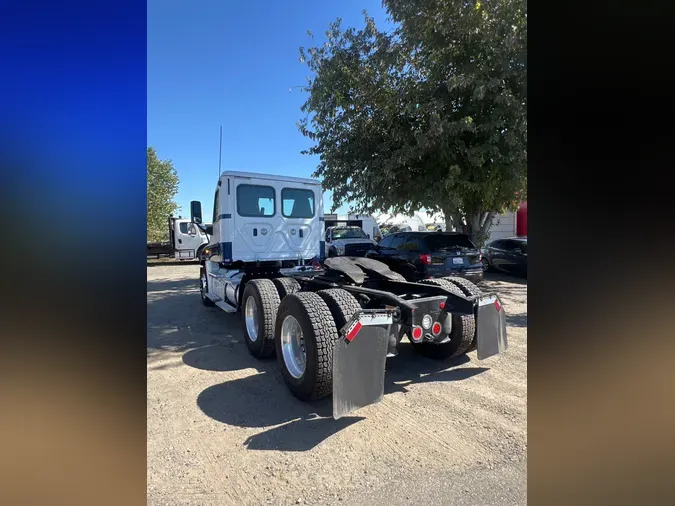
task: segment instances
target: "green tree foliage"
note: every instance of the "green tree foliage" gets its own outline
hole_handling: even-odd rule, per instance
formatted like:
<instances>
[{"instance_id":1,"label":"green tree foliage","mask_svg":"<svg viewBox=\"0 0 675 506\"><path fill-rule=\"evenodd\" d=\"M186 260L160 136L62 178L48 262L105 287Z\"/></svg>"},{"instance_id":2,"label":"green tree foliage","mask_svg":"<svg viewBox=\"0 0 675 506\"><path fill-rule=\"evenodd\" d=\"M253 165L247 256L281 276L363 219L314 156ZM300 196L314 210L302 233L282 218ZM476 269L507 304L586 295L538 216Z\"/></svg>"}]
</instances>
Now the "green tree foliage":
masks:
<instances>
[{"instance_id":1,"label":"green tree foliage","mask_svg":"<svg viewBox=\"0 0 675 506\"><path fill-rule=\"evenodd\" d=\"M324 187L333 191L334 208L346 202L357 212L411 213L425 207L430 212L443 211L448 226L467 231L482 245L495 213L516 209L518 202L526 198L527 175L526 0L461 1L457 0L384 0L384 5L396 28L388 34L377 29L373 19L364 12L365 28L343 30L339 19L330 25L324 45L300 49L300 58L312 72L307 88L310 94L302 109L307 115L297 126L314 144L304 152L321 156L315 177L323 177Z\"/></svg>"},{"instance_id":2,"label":"green tree foliage","mask_svg":"<svg viewBox=\"0 0 675 506\"><path fill-rule=\"evenodd\" d=\"M168 240L168 217L176 212L178 205L173 199L178 191L179 178L171 160L160 160L153 147L147 147L147 242L158 242Z\"/></svg>"}]
</instances>

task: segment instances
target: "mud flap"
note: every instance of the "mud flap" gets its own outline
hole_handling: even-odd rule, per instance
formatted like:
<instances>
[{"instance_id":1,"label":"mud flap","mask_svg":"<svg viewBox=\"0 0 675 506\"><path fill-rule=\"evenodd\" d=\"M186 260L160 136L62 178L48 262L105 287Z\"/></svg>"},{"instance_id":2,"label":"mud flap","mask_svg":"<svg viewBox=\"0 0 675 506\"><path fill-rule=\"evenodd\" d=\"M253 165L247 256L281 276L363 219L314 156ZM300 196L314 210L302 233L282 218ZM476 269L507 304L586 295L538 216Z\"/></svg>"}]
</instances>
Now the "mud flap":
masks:
<instances>
[{"instance_id":1,"label":"mud flap","mask_svg":"<svg viewBox=\"0 0 675 506\"><path fill-rule=\"evenodd\" d=\"M336 420L355 410L381 401L384 393L384 385L385 365L393 313L389 311L371 310L362 310L355 314L340 332L340 337L335 344L333 358L333 416Z\"/></svg>"},{"instance_id":2,"label":"mud flap","mask_svg":"<svg viewBox=\"0 0 675 506\"><path fill-rule=\"evenodd\" d=\"M476 316L476 329L477 359L482 360L505 351L508 347L506 331L505 311L502 306L502 302L497 295L492 294L480 299L478 304Z\"/></svg>"}]
</instances>

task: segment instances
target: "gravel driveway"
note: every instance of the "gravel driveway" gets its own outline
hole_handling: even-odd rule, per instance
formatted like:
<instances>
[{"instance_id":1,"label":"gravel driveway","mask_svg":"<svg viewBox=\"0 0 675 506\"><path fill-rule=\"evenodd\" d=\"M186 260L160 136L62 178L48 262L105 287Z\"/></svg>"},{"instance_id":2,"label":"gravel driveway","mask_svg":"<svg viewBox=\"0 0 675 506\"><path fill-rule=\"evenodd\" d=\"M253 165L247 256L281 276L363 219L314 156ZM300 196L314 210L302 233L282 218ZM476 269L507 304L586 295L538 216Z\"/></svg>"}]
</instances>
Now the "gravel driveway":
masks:
<instances>
[{"instance_id":1,"label":"gravel driveway","mask_svg":"<svg viewBox=\"0 0 675 506\"><path fill-rule=\"evenodd\" d=\"M148 505L187 504L250 505L262 504L359 505L526 505L527 401L527 281L493 274L483 285L501 294L507 313L509 349L502 355L478 362L475 351L458 360L436 362L416 355L409 343L401 343L399 356L388 360L384 400L337 421L331 418L331 398L310 404L297 401L286 389L274 359L261 361L250 356L244 343L240 315L204 307L199 300L197 265L148 265L147 403Z\"/></svg>"}]
</instances>

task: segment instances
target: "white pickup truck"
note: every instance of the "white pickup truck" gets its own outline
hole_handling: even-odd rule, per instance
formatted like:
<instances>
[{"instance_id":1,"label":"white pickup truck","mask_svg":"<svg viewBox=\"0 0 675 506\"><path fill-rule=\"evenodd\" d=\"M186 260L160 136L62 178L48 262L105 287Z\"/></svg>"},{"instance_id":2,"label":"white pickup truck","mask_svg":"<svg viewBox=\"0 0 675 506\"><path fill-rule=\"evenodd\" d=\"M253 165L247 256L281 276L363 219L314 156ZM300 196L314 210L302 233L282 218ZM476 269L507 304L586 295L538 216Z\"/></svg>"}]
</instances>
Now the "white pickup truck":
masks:
<instances>
[{"instance_id":1,"label":"white pickup truck","mask_svg":"<svg viewBox=\"0 0 675 506\"><path fill-rule=\"evenodd\" d=\"M363 256L378 243L369 238L362 228L354 226L334 226L326 229L325 235L325 239L328 251L327 252L327 257L344 256Z\"/></svg>"}]
</instances>

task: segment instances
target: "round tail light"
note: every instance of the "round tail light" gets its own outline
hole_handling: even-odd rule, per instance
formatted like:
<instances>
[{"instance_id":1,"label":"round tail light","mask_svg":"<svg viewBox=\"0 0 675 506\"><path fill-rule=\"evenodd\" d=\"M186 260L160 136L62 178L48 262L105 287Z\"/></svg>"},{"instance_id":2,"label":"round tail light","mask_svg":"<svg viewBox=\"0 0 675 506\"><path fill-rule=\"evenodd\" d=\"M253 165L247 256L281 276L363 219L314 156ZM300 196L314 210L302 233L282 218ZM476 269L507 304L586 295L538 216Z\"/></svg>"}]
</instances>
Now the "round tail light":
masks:
<instances>
[{"instance_id":1,"label":"round tail light","mask_svg":"<svg viewBox=\"0 0 675 506\"><path fill-rule=\"evenodd\" d=\"M441 330L442 330L441 325L439 322L435 322L432 327L432 332L435 336L436 335L440 334Z\"/></svg>"},{"instance_id":2,"label":"round tail light","mask_svg":"<svg viewBox=\"0 0 675 506\"><path fill-rule=\"evenodd\" d=\"M429 330L431 328L433 321L431 316L427 314L423 316L422 322L422 326L425 330Z\"/></svg>"},{"instance_id":3,"label":"round tail light","mask_svg":"<svg viewBox=\"0 0 675 506\"><path fill-rule=\"evenodd\" d=\"M412 338L414 342L418 342L422 340L423 335L423 331L421 327L415 326L412 330Z\"/></svg>"}]
</instances>

